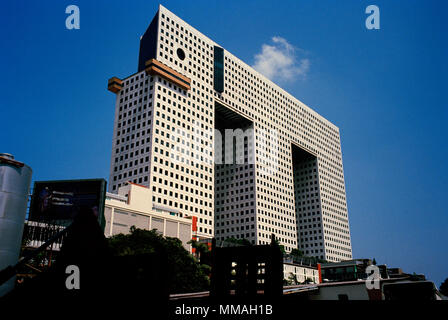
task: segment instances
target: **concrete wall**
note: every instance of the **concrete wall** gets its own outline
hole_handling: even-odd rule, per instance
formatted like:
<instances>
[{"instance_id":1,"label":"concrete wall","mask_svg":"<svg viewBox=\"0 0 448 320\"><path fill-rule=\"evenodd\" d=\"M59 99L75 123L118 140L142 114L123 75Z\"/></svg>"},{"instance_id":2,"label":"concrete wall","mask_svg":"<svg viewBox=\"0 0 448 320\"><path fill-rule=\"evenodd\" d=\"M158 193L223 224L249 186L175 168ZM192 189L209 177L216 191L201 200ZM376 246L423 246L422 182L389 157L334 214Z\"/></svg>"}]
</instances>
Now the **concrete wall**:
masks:
<instances>
[{"instance_id":1,"label":"concrete wall","mask_svg":"<svg viewBox=\"0 0 448 320\"><path fill-rule=\"evenodd\" d=\"M359 284L342 285L338 285L320 286L319 289L319 294L315 295L312 294L309 296L311 300L340 300L339 295L347 295L348 300L369 300L368 292L364 282L360 282Z\"/></svg>"}]
</instances>

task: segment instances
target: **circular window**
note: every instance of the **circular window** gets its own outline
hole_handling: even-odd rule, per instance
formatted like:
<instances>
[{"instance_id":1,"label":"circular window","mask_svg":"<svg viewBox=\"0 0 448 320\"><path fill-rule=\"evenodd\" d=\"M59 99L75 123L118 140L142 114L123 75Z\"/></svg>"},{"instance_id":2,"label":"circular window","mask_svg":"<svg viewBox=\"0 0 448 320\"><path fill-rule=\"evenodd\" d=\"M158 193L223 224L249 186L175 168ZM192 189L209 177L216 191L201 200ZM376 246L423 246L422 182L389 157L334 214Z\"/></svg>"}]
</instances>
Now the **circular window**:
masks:
<instances>
[{"instance_id":1,"label":"circular window","mask_svg":"<svg viewBox=\"0 0 448 320\"><path fill-rule=\"evenodd\" d=\"M177 55L180 60L184 60L185 58L185 52L180 48L178 48L177 51Z\"/></svg>"}]
</instances>

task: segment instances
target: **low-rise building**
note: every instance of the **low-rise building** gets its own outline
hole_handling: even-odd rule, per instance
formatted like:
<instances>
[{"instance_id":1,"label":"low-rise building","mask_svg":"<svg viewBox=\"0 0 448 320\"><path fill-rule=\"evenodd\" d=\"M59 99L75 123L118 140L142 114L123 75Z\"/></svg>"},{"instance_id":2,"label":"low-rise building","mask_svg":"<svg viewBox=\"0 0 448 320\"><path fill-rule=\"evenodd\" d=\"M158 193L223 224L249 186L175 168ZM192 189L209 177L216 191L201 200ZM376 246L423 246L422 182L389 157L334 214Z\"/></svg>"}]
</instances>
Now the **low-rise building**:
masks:
<instances>
[{"instance_id":1,"label":"low-rise building","mask_svg":"<svg viewBox=\"0 0 448 320\"><path fill-rule=\"evenodd\" d=\"M308 265L284 261L283 264L284 275L284 279L294 282L296 282L292 284L311 283L317 284L321 282L320 281L319 271L317 266Z\"/></svg>"},{"instance_id":2,"label":"low-rise building","mask_svg":"<svg viewBox=\"0 0 448 320\"><path fill-rule=\"evenodd\" d=\"M134 226L141 229L150 230L154 229L163 236L179 238L187 250L191 250L191 246L187 242L191 240L197 223L195 217L185 216L183 213L176 209L157 205L152 203L152 193L149 188L129 182L127 185L123 186L118 189L118 194L110 193L106 194L105 208L104 213L106 222L105 233L107 237L122 233L126 234L130 232L130 228Z\"/></svg>"},{"instance_id":3,"label":"low-rise building","mask_svg":"<svg viewBox=\"0 0 448 320\"><path fill-rule=\"evenodd\" d=\"M367 267L373 264L372 260L368 259L355 259L332 263L325 263L321 265L322 277L323 281L351 281L365 279L369 276L366 271ZM388 279L387 267L384 265L376 265L382 279Z\"/></svg>"}]
</instances>

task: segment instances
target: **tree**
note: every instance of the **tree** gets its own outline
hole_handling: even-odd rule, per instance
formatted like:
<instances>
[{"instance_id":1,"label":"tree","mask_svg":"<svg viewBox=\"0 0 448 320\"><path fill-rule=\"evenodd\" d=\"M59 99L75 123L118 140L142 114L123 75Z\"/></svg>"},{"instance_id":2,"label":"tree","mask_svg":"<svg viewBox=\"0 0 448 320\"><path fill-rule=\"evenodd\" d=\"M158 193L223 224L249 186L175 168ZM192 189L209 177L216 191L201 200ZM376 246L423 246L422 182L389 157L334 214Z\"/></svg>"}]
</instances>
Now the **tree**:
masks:
<instances>
[{"instance_id":1,"label":"tree","mask_svg":"<svg viewBox=\"0 0 448 320\"><path fill-rule=\"evenodd\" d=\"M232 243L242 246L250 246L253 244L250 241L244 238L245 239L237 239L233 237L225 239L225 242Z\"/></svg>"},{"instance_id":2,"label":"tree","mask_svg":"<svg viewBox=\"0 0 448 320\"><path fill-rule=\"evenodd\" d=\"M190 243L195 250L195 254L196 258L200 261L201 257L203 257L204 254L209 251L209 248L207 244L199 242L196 240L192 240L188 241L188 243L189 245Z\"/></svg>"},{"instance_id":3,"label":"tree","mask_svg":"<svg viewBox=\"0 0 448 320\"><path fill-rule=\"evenodd\" d=\"M290 273L290 274L288 278L288 282L293 285L298 285L299 283L298 278L297 280L297 275L291 272Z\"/></svg>"},{"instance_id":4,"label":"tree","mask_svg":"<svg viewBox=\"0 0 448 320\"><path fill-rule=\"evenodd\" d=\"M286 253L284 245L281 245L277 238L275 238L274 241L274 245L278 246L280 249L283 255L287 254Z\"/></svg>"},{"instance_id":5,"label":"tree","mask_svg":"<svg viewBox=\"0 0 448 320\"><path fill-rule=\"evenodd\" d=\"M443 281L445 282L442 282L440 286L440 290L439 290L442 295L443 293L443 295L448 297L448 278Z\"/></svg>"},{"instance_id":6,"label":"tree","mask_svg":"<svg viewBox=\"0 0 448 320\"><path fill-rule=\"evenodd\" d=\"M375 265L377 264L376 260L377 259L373 258L372 264Z\"/></svg>"},{"instance_id":7,"label":"tree","mask_svg":"<svg viewBox=\"0 0 448 320\"><path fill-rule=\"evenodd\" d=\"M295 256L293 257L297 257L299 258L304 256L304 253L300 250L297 248L293 249L292 249L290 253L290 255Z\"/></svg>"},{"instance_id":8,"label":"tree","mask_svg":"<svg viewBox=\"0 0 448 320\"><path fill-rule=\"evenodd\" d=\"M209 279L208 274L211 268L206 265L200 265L197 260L184 248L181 241L177 238L163 237L154 230L144 230L131 227L130 234L119 234L107 239L111 253L118 256L150 254L156 252L166 252L167 262L171 269L171 282L170 293L176 293L195 292L200 291L209 290Z\"/></svg>"}]
</instances>

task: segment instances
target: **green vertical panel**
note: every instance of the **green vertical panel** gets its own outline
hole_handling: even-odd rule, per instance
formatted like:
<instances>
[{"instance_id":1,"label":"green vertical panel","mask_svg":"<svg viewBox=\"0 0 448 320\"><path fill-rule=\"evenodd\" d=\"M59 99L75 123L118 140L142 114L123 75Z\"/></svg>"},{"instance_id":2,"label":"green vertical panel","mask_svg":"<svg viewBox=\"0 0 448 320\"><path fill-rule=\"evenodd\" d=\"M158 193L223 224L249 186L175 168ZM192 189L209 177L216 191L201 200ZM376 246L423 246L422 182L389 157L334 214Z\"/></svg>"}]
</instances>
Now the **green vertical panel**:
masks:
<instances>
[{"instance_id":1,"label":"green vertical panel","mask_svg":"<svg viewBox=\"0 0 448 320\"><path fill-rule=\"evenodd\" d=\"M214 89L218 92L222 93L224 90L224 49L216 46L214 48Z\"/></svg>"}]
</instances>

